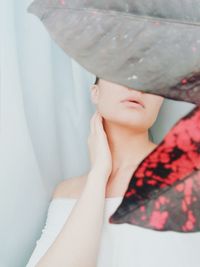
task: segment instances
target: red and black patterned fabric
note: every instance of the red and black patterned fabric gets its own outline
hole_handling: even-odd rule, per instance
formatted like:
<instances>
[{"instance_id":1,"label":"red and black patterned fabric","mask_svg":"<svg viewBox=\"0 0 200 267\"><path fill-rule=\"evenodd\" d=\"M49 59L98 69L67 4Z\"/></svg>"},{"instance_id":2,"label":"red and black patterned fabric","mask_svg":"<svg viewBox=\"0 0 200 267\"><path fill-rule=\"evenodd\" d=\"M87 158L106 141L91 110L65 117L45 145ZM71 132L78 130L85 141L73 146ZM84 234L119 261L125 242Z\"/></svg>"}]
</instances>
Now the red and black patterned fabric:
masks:
<instances>
[{"instance_id":1,"label":"red and black patterned fabric","mask_svg":"<svg viewBox=\"0 0 200 267\"><path fill-rule=\"evenodd\" d=\"M127 223L136 225L161 231L171 230L181 232L191 232L200 231L200 107L197 106L178 122L174 126L168 133L163 140L140 164L134 173L132 177L122 202L113 215L108 219L112 223Z\"/></svg>"}]
</instances>

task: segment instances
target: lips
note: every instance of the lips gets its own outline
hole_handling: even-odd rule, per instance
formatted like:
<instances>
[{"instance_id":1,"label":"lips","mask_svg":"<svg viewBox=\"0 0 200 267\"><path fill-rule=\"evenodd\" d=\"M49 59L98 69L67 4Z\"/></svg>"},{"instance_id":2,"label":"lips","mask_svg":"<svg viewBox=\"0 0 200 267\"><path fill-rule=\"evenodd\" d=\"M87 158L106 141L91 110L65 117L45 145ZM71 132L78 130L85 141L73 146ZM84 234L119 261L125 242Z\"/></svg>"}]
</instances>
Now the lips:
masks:
<instances>
[{"instance_id":1,"label":"lips","mask_svg":"<svg viewBox=\"0 0 200 267\"><path fill-rule=\"evenodd\" d=\"M135 97L128 97L124 99L120 102L134 102L138 104L140 104L144 109L144 105L143 102L139 99Z\"/></svg>"}]
</instances>

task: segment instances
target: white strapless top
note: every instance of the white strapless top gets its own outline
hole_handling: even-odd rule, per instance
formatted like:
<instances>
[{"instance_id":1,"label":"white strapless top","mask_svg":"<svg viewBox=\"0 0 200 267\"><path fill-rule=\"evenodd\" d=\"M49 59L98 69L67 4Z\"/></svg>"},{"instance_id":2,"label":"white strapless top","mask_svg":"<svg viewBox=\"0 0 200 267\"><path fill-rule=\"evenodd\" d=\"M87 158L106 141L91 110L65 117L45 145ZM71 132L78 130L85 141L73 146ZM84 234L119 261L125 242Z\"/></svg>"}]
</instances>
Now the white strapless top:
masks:
<instances>
[{"instance_id":1,"label":"white strapless top","mask_svg":"<svg viewBox=\"0 0 200 267\"><path fill-rule=\"evenodd\" d=\"M109 216L113 214L116 209L122 201L122 197L115 197L113 198L106 198L105 203L104 222L100 244L97 267L200 267L200 232L196 233L183 233L167 231L164 232L156 231L132 225L126 223L122 224L112 224L108 222ZM40 238L36 242L36 246L26 266L27 267L34 267L53 242L64 224L77 200L73 198L56 198L51 200L48 210L46 224L43 230Z\"/></svg>"}]
</instances>

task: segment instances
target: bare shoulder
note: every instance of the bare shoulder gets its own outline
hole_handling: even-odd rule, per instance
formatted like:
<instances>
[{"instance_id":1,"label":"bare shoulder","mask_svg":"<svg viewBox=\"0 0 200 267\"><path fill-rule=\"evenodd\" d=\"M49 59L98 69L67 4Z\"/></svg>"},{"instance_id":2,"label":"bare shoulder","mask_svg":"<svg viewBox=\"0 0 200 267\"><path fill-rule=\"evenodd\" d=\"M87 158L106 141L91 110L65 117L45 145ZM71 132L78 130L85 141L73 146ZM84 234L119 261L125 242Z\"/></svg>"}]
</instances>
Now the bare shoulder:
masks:
<instances>
[{"instance_id":1,"label":"bare shoulder","mask_svg":"<svg viewBox=\"0 0 200 267\"><path fill-rule=\"evenodd\" d=\"M83 189L87 178L87 174L85 174L80 176L69 178L68 178L58 183L54 190L52 197L52 199L55 198L79 198L80 195Z\"/></svg>"}]
</instances>

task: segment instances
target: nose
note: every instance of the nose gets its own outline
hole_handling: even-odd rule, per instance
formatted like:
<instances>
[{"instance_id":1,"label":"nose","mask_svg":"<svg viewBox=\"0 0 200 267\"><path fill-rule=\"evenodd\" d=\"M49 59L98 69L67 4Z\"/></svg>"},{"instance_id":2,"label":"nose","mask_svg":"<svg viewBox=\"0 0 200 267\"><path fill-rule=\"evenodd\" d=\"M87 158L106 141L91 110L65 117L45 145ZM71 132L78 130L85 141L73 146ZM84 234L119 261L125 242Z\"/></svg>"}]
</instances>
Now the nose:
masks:
<instances>
[{"instance_id":1,"label":"nose","mask_svg":"<svg viewBox=\"0 0 200 267\"><path fill-rule=\"evenodd\" d=\"M137 91L139 95L140 93L140 95L145 93L146 92L142 91L129 87L128 88L129 91L133 91L133 89L136 93Z\"/></svg>"}]
</instances>

